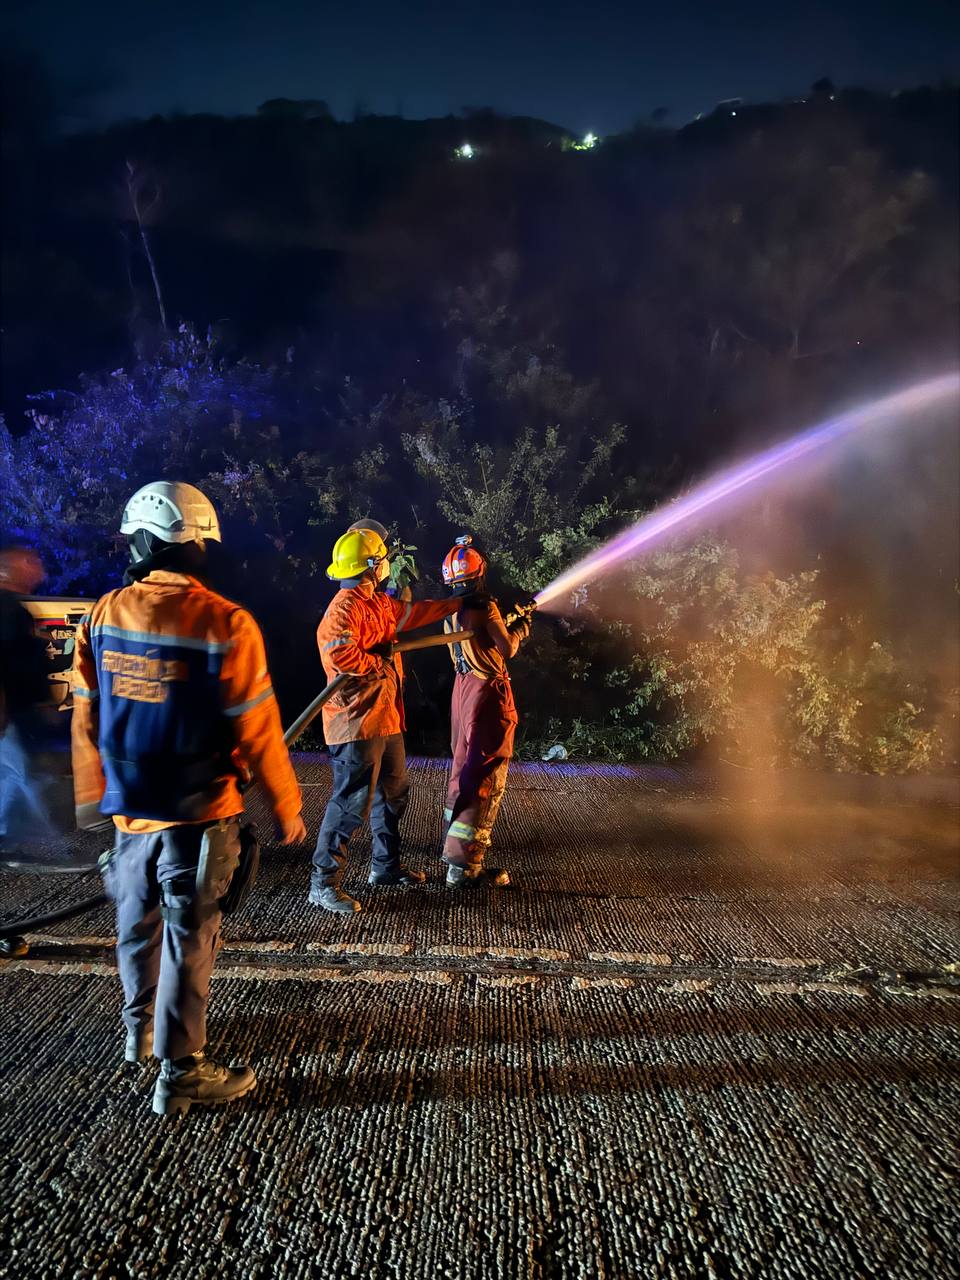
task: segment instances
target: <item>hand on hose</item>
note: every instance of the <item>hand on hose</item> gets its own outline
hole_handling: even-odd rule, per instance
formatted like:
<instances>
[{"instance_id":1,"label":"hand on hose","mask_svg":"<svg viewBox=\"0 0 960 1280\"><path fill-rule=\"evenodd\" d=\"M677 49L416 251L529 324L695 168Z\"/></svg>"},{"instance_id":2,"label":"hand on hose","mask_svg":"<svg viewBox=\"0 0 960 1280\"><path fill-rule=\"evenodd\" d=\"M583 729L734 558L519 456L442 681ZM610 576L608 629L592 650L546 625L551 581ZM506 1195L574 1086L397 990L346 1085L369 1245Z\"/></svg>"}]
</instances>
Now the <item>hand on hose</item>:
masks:
<instances>
[{"instance_id":1,"label":"hand on hose","mask_svg":"<svg viewBox=\"0 0 960 1280\"><path fill-rule=\"evenodd\" d=\"M527 639L532 629L532 618L537 606L535 597L528 600L518 602L512 612L512 619L508 625L508 630L514 635L518 637L521 643Z\"/></svg>"},{"instance_id":2,"label":"hand on hose","mask_svg":"<svg viewBox=\"0 0 960 1280\"><path fill-rule=\"evenodd\" d=\"M524 615L514 620L508 627L508 631L522 643L529 637L532 627L532 622L529 616Z\"/></svg>"},{"instance_id":3,"label":"hand on hose","mask_svg":"<svg viewBox=\"0 0 960 1280\"><path fill-rule=\"evenodd\" d=\"M366 652L381 657L384 661L389 662L393 657L397 650L398 645L396 640L389 640L370 647Z\"/></svg>"},{"instance_id":4,"label":"hand on hose","mask_svg":"<svg viewBox=\"0 0 960 1280\"><path fill-rule=\"evenodd\" d=\"M286 846L303 843L307 838L307 832L301 814L297 814L295 817L276 821L277 840L282 846Z\"/></svg>"}]
</instances>

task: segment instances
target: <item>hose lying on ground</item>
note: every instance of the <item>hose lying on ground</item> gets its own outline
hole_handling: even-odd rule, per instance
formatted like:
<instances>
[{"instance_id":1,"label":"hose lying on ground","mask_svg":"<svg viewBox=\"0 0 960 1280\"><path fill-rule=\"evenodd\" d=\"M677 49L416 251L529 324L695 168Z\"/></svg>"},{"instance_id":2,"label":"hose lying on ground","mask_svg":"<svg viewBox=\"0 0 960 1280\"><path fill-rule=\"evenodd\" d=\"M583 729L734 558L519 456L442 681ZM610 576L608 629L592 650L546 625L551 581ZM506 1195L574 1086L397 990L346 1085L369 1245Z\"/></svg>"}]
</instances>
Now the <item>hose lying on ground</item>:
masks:
<instances>
[{"instance_id":1,"label":"hose lying on ground","mask_svg":"<svg viewBox=\"0 0 960 1280\"><path fill-rule=\"evenodd\" d=\"M0 921L0 940L16 938L25 933L68 919L93 912L107 903L109 899L105 893L101 892L96 895L45 914L14 921ZM290 748L316 718L329 698L351 677L343 673L330 682L325 687L284 733L284 742ZM472 637L471 630L423 636L399 642L394 650L401 653L451 645ZM88 874L95 867L85 866L77 869L78 874Z\"/></svg>"},{"instance_id":2,"label":"hose lying on ground","mask_svg":"<svg viewBox=\"0 0 960 1280\"><path fill-rule=\"evenodd\" d=\"M108 896L102 892L94 896L43 914L9 924L0 925L0 939L17 936L25 931L30 932L39 928L55 924L74 916L91 912L108 902Z\"/></svg>"}]
</instances>

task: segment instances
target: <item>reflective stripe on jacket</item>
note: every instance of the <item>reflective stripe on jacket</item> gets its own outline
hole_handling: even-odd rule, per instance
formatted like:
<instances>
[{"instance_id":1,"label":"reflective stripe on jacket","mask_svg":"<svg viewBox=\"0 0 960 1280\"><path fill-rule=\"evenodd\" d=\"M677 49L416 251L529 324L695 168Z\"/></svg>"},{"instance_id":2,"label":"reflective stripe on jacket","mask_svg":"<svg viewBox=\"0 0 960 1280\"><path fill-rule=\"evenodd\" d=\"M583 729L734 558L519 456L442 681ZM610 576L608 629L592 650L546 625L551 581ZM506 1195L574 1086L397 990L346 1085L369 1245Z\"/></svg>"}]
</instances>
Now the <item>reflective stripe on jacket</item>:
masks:
<instances>
[{"instance_id":1,"label":"reflective stripe on jacket","mask_svg":"<svg viewBox=\"0 0 960 1280\"><path fill-rule=\"evenodd\" d=\"M278 821L297 816L302 806L299 789L282 736L279 712L269 677L261 632L250 614L189 576L155 570L142 580L102 597L77 629L74 659L73 759L76 805L95 802L125 830L228 817L243 810L238 780L247 771L260 782Z\"/></svg>"},{"instance_id":2,"label":"reflective stripe on jacket","mask_svg":"<svg viewBox=\"0 0 960 1280\"><path fill-rule=\"evenodd\" d=\"M371 647L396 638L397 633L442 620L459 608L456 600L403 602L377 591L371 581L364 579L357 586L339 590L326 610L316 633L321 660L328 682L345 673L353 677L322 708L325 741L330 745L399 733L405 728L402 693L403 669L399 654L389 661L368 652Z\"/></svg>"}]
</instances>

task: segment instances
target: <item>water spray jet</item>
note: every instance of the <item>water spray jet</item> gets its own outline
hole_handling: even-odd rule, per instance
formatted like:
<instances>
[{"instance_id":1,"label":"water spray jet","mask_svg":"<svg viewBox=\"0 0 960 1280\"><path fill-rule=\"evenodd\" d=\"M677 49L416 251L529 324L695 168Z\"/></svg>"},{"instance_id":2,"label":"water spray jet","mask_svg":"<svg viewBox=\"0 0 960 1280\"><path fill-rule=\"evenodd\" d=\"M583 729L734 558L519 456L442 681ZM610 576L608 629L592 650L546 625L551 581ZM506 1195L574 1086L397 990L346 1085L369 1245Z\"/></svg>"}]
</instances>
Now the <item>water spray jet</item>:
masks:
<instances>
[{"instance_id":1,"label":"water spray jet","mask_svg":"<svg viewBox=\"0 0 960 1280\"><path fill-rule=\"evenodd\" d=\"M911 415L956 396L960 390L960 373L950 373L929 380L833 418L761 452L701 483L685 496L645 516L555 578L535 596L538 608L548 611L565 613L565 600L571 592L651 548L658 541L695 521L698 516L716 509L786 467L852 435L856 431L894 417Z\"/></svg>"}]
</instances>

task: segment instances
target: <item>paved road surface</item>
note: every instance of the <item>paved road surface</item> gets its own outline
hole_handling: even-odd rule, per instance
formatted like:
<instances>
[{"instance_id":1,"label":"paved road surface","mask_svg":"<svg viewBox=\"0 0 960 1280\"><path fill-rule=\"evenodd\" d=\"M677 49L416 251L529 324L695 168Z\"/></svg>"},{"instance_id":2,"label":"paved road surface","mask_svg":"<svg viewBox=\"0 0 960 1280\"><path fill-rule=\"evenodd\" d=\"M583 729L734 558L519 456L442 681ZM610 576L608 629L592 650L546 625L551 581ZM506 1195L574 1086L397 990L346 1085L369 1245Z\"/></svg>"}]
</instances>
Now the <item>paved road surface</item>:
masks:
<instances>
[{"instance_id":1,"label":"paved road surface","mask_svg":"<svg viewBox=\"0 0 960 1280\"><path fill-rule=\"evenodd\" d=\"M211 1043L255 1063L260 1089L234 1107L163 1121L148 1110L154 1070L123 1066L109 914L104 911L33 937L29 959L0 963L2 1192L0 1269L15 1277L192 1277L591 1278L949 1277L960 1274L955 1188L958 1060L957 792L923 783L798 779L758 788L749 774L705 777L676 769L532 767L516 771L501 822L498 857L516 873L516 887L490 898L452 901L437 881L421 892L366 888L367 845L359 845L353 882L366 910L346 923L306 906L307 852L269 851L255 904L230 923L213 990ZM409 821L411 861L434 868L443 766L422 762ZM86 880L0 874L0 914L55 905L96 888ZM314 832L327 790L324 764L306 757L300 767Z\"/></svg>"}]
</instances>

